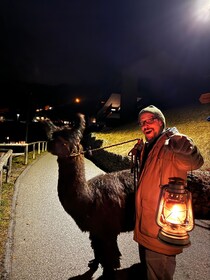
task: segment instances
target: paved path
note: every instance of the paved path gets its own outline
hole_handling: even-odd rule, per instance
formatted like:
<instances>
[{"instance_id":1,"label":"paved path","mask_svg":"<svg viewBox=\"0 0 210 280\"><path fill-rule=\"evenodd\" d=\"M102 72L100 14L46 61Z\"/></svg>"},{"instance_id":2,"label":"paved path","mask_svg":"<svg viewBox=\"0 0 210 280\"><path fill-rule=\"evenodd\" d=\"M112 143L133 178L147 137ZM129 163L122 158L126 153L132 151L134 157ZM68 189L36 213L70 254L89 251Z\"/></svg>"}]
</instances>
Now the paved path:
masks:
<instances>
[{"instance_id":1,"label":"paved path","mask_svg":"<svg viewBox=\"0 0 210 280\"><path fill-rule=\"evenodd\" d=\"M82 280L101 279L102 271L100 267L93 275L89 275L87 264L93 257L92 251L87 233L82 233L68 214L63 209L58 199L57 192L57 185L58 169L55 155L47 154L41 158L24 172L17 181L15 197L14 201L16 205L14 214L9 233L10 237L8 241L6 261L7 279L13 280ZM209 260L210 262L210 231L206 228L210 225L210 221L196 221L197 225L191 234L192 245L177 257L177 267L175 276L175 280L202 280L210 279ZM140 279L141 277L130 276L136 271L139 260L138 256L137 245L132 239L132 233L119 235L119 245L122 255L122 268L117 273L118 280L129 279ZM88 160L85 160L87 179L103 172Z\"/></svg>"}]
</instances>

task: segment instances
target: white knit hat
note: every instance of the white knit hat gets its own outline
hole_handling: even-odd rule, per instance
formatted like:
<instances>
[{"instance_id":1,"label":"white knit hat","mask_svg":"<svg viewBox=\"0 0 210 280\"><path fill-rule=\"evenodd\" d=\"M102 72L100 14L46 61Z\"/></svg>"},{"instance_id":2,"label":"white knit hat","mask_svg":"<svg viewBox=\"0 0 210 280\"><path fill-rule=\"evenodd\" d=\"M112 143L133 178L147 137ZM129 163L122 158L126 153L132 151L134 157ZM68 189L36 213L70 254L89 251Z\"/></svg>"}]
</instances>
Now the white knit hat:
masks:
<instances>
[{"instance_id":1,"label":"white knit hat","mask_svg":"<svg viewBox=\"0 0 210 280\"><path fill-rule=\"evenodd\" d=\"M139 119L140 117L143 113L149 112L147 113L152 113L156 118L161 120L163 123L163 128L167 127L166 126L166 123L165 118L163 114L158 108L153 105L149 105L149 106L142 109L139 113Z\"/></svg>"}]
</instances>

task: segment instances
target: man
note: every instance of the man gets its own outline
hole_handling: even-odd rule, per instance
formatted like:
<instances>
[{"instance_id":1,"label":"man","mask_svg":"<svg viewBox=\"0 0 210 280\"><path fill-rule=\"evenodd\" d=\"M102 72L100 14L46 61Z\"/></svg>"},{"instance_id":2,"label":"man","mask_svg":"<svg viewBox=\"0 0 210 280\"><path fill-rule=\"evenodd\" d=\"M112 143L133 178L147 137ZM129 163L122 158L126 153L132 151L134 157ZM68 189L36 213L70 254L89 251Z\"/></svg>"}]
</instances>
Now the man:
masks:
<instances>
[{"instance_id":1,"label":"man","mask_svg":"<svg viewBox=\"0 0 210 280\"><path fill-rule=\"evenodd\" d=\"M157 211L161 188L161 186L168 184L170 177L178 177L187 180L187 172L199 168L203 165L203 158L192 140L185 135L179 133L175 127L166 129L166 123L164 115L157 107L151 105L139 111L139 124L146 140L140 154L140 172L135 204L136 210L136 220L134 232L134 239L139 245L139 250L141 263L144 269L145 279L152 280L169 280L173 279L176 265L176 255L182 252L183 248L180 246L176 246L165 244L158 239L158 233L160 229L156 222Z\"/></svg>"}]
</instances>

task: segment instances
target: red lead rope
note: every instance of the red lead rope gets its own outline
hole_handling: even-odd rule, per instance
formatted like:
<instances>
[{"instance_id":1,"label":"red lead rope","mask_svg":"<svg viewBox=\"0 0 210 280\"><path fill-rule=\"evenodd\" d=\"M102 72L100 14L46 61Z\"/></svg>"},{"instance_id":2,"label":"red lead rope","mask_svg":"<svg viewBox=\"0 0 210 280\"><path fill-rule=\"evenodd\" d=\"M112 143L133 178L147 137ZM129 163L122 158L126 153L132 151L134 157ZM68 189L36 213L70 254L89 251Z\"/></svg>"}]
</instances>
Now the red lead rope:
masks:
<instances>
[{"instance_id":1,"label":"red lead rope","mask_svg":"<svg viewBox=\"0 0 210 280\"><path fill-rule=\"evenodd\" d=\"M143 147L143 139L138 139L138 141L130 151L129 150L128 156L132 157L131 158L131 173L135 174L134 175L134 184L135 190L137 189L137 185L139 177L140 158L140 154Z\"/></svg>"}]
</instances>

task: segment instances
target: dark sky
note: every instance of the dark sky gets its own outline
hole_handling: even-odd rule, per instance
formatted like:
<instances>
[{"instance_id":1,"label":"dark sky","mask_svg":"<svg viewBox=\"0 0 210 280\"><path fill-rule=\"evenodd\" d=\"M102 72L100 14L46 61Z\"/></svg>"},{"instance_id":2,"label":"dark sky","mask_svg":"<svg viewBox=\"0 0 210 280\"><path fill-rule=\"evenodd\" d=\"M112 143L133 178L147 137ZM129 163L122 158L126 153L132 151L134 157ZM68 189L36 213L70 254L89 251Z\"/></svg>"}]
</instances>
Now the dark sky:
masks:
<instances>
[{"instance_id":1,"label":"dark sky","mask_svg":"<svg viewBox=\"0 0 210 280\"><path fill-rule=\"evenodd\" d=\"M99 99L104 93L108 95L114 92L122 90L122 81L129 76L138 78L140 90L153 94L162 92L176 99L185 94L200 96L201 93L210 91L210 0L117 0L89 0L0 0L0 27L1 31L0 60L0 76L1 90L6 85L7 96L12 92L17 95L18 101L22 92L28 94L28 87L19 86L18 82L45 86L40 91L43 98L52 99L58 96L63 102L67 102L68 91L65 86L71 86L70 96L80 91L87 96L94 93ZM63 94L66 99L61 96Z\"/></svg>"}]
</instances>

